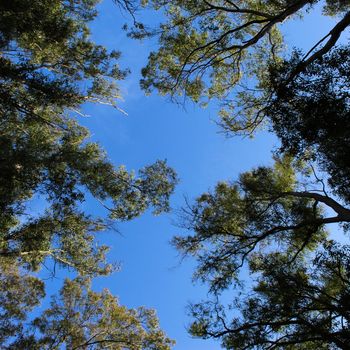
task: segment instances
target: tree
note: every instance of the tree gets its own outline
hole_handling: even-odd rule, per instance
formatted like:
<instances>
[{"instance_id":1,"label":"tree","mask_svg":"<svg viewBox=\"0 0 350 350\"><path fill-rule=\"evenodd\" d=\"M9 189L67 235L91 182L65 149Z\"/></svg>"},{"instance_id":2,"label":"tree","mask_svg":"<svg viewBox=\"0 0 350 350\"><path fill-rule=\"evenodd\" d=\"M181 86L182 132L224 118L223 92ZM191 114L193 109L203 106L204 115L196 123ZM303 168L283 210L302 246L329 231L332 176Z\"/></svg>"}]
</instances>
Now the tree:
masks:
<instances>
[{"instance_id":1,"label":"tree","mask_svg":"<svg viewBox=\"0 0 350 350\"><path fill-rule=\"evenodd\" d=\"M221 339L223 346L228 349L290 349L347 348L350 337L349 328L349 306L346 301L349 290L348 247L337 244L329 238L325 225L338 222L347 231L350 220L350 210L323 191L321 180L317 176L313 184L309 177L314 175L312 170L286 156L282 159L277 159L273 168L261 167L240 175L239 180L233 183L218 183L214 192L201 195L194 204L185 209L183 225L194 232L186 236L179 236L174 239L175 246L186 255L193 255L199 263L194 277L210 284L210 290L214 296L213 301L199 303L192 307L191 313L195 320L190 327L191 334L205 338L211 337ZM248 269L254 280L235 297L228 309L220 303L220 293L233 285L238 290L242 284L242 276L240 272L243 268Z\"/></svg>"},{"instance_id":2,"label":"tree","mask_svg":"<svg viewBox=\"0 0 350 350\"><path fill-rule=\"evenodd\" d=\"M349 124L350 108L348 98L349 94L348 89L350 81L349 73L349 49L343 45L332 50L321 59L314 61L302 72L287 84L283 84L291 67L297 67L302 61L300 54L296 53L290 60L282 64L271 73L271 81L277 93L267 108L267 112L271 119L274 130L281 141L281 148L297 157L308 158L318 164L319 168L328 174L329 184L335 194L339 196L345 203L349 203L350 162L346 156L349 139Z\"/></svg>"},{"instance_id":3,"label":"tree","mask_svg":"<svg viewBox=\"0 0 350 350\"><path fill-rule=\"evenodd\" d=\"M110 220L131 220L152 206L156 214L169 210L169 198L177 181L175 172L161 160L140 170L138 176L122 167L116 168L98 144L90 142L88 130L79 124L80 108L84 103L102 103L118 109L119 91L115 81L123 79L128 72L119 68L117 62L120 52L110 51L90 40L88 24L97 14L97 0L5 0L0 3L0 225L0 347L9 349L60 348L64 345L88 348L112 348L149 349L153 348L168 349L171 343L158 328L154 314L148 310L138 312L125 309L106 291L101 294L92 292L87 282L79 279L74 282L66 282L62 292L62 302L58 301L31 325L42 333L39 338L27 328L31 313L45 295L42 275L35 274L44 263L54 273L57 264L69 269L86 278L110 273L113 267L105 261L107 246L99 246L95 240L96 233L108 227ZM110 218L98 218L87 214L80 208L88 192L108 210ZM61 316L74 311L70 309L75 302L82 313L69 321ZM44 209L34 213L30 208L31 201L38 201ZM87 322L89 328L81 334L80 322ZM116 338L119 345L110 345ZM127 0L120 5L128 5Z\"/></svg>"},{"instance_id":4,"label":"tree","mask_svg":"<svg viewBox=\"0 0 350 350\"><path fill-rule=\"evenodd\" d=\"M343 298L347 293L347 248L340 245L337 249L339 259L329 250L332 242L327 235L327 225L337 223L347 231L349 222L349 167L347 151L349 142L349 53L347 47L337 45L340 37L350 26L349 3L342 1L231 1L155 1L145 1L148 6L164 11L165 21L153 31L141 25L129 32L134 37L158 36L160 48L149 56L149 61L143 72L142 87L149 93L155 88L161 93L177 98L182 95L204 104L215 97L222 106L219 123L227 134L251 134L261 125L267 125L281 140L280 156L273 167L260 167L241 175L237 182L218 184L212 193L205 193L184 211L183 225L193 232L187 236L174 237L174 245L186 255L194 255L198 262L195 277L210 283L210 289L214 296L214 302L197 304L192 310L195 321L190 328L192 334L203 338L212 337L221 339L224 347L231 349L292 349L347 348L349 337L347 315L349 309ZM313 9L318 3L323 9L323 15L332 16L338 19L333 28L308 51L294 50L290 56L284 53L280 24ZM233 286L237 289L242 283L241 268L249 268L256 281L247 295L242 294L234 302L227 314L219 301L219 294ZM321 254L325 257L321 264L314 259ZM334 276L329 272L339 268Z\"/></svg>"},{"instance_id":5,"label":"tree","mask_svg":"<svg viewBox=\"0 0 350 350\"><path fill-rule=\"evenodd\" d=\"M182 251L196 256L199 263L196 276L204 281L211 281L211 291L217 292L228 287L237 276L237 272L252 258L256 252L268 251L274 247L290 256L290 263L298 256L313 250L328 238L323 226L332 223L347 224L350 220L350 210L329 196L325 193L321 194L316 186L320 179L312 184L305 168L306 178L301 178L302 172L296 172L300 166L289 157L276 160L274 167L260 167L249 172L241 174L237 182L229 183L223 182L218 184L213 193L204 193L191 205L184 211L183 226L195 233L184 237L180 236L174 238L174 244ZM306 183L311 189L305 188Z\"/></svg>"},{"instance_id":6,"label":"tree","mask_svg":"<svg viewBox=\"0 0 350 350\"><path fill-rule=\"evenodd\" d=\"M154 349L169 350L173 343L159 328L158 321L153 310L148 310L144 308L130 309L119 305L118 301L107 289L99 293L90 290L90 280L85 278L78 278L74 280L66 280L58 297L53 297L50 307L32 321L30 327L25 332L16 334L16 338L4 348L9 349L62 349L63 346L70 349L115 349L150 350Z\"/></svg>"},{"instance_id":7,"label":"tree","mask_svg":"<svg viewBox=\"0 0 350 350\"><path fill-rule=\"evenodd\" d=\"M168 200L176 182L176 175L162 160L141 170L138 177L121 167L116 170L99 145L88 141L88 131L79 125L74 115L84 102L97 102L117 107L116 100L119 94L115 81L124 77L126 73L117 67L118 52L110 52L90 40L87 24L96 16L96 1L36 1L18 0L1 2L0 71L1 86L0 91L1 128L0 167L0 224L1 230L0 257L19 259L30 270L37 269L48 256L61 265L72 267L85 274L107 273L109 269L104 263L105 247L96 247L94 243L94 233L106 227L106 222L90 217L79 209L79 203L84 201L86 191L90 192L98 201L111 203L109 210L111 219L129 220L139 215L152 205L156 213L169 210ZM46 209L41 213L27 213L27 203L39 194L46 203Z\"/></svg>"},{"instance_id":8,"label":"tree","mask_svg":"<svg viewBox=\"0 0 350 350\"><path fill-rule=\"evenodd\" d=\"M252 271L261 273L252 291L242 300L235 300L233 317L228 321L223 306L216 302L209 302L192 306L192 312L196 320L191 326L190 331L194 336L220 338L225 348L232 349L347 349L350 335L349 328L349 246L340 247L333 243L329 245L310 262L306 263L303 259L297 259L293 265L289 264L289 257L280 253L276 253L257 258L251 264Z\"/></svg>"},{"instance_id":9,"label":"tree","mask_svg":"<svg viewBox=\"0 0 350 350\"><path fill-rule=\"evenodd\" d=\"M0 343L2 347L5 345L8 340L17 335L22 333L25 328L23 324L27 317L27 315L35 307L39 305L40 301L45 295L44 286L44 282L33 276L26 274L22 275L18 265L8 261L1 260L0 279Z\"/></svg>"},{"instance_id":10,"label":"tree","mask_svg":"<svg viewBox=\"0 0 350 350\"><path fill-rule=\"evenodd\" d=\"M179 1L150 0L141 2L144 6L163 11L166 20L153 30L141 24L130 31L130 35L137 38L157 36L160 46L158 50L150 54L148 63L143 72L142 87L149 93L155 88L162 94L169 94L173 97L184 95L197 102L207 103L211 99L216 98L223 107L221 111L222 124L230 131L250 133L269 116L265 108L277 92L271 86L269 70L287 60L283 55L283 42L280 30L280 24L312 10L321 1L315 0L241 1L221 0L209 1L205 0ZM284 76L284 83L293 79L308 66L328 53L336 45L339 38L350 24L349 4L343 1L329 0L321 4L324 15L341 18L333 28L312 47L306 54L301 56L299 64L291 66ZM289 66L287 61L284 67Z\"/></svg>"}]
</instances>

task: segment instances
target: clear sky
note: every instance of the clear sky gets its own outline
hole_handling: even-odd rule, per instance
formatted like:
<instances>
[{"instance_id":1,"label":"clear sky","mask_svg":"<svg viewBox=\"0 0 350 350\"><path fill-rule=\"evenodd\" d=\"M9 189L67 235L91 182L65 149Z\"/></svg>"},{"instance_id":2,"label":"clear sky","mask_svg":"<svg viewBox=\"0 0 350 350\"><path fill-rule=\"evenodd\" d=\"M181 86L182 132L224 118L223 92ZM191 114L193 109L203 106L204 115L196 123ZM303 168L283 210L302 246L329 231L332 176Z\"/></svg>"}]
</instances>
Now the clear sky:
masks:
<instances>
[{"instance_id":1,"label":"clear sky","mask_svg":"<svg viewBox=\"0 0 350 350\"><path fill-rule=\"evenodd\" d=\"M128 78L120 84L124 100L119 106L128 113L127 117L112 108L97 105L84 107L84 111L92 116L81 119L81 123L90 129L93 141L98 141L107 152L110 159L116 166L123 164L129 169L138 169L159 159L167 159L169 165L176 170L180 178L180 182L172 199L172 208L177 209L184 205L184 196L192 199L211 188L220 180L235 179L239 173L259 165L271 163L271 150L276 146L276 139L271 135L261 132L253 139L234 138L226 139L219 131L219 127L213 122L216 118L216 106L212 105L205 110L188 103L185 109L156 94L146 97L138 85L140 68L145 65L149 51L156 48L155 43L146 41L142 43L127 39L121 27L129 18L121 13L112 1L104 0L99 7L100 15L92 25L93 37L97 43L122 51L121 67L130 68L132 72ZM156 309L162 327L170 337L176 340L175 350L220 350L219 342L194 340L185 331L191 319L186 315L186 306L189 301L197 301L207 297L207 286L192 283L191 276L194 269L194 262L190 260L180 261L178 254L168 243L175 234L187 233L175 225L176 213L172 213L155 217L148 212L140 218L127 223L117 224L119 233L111 231L101 234L100 241L111 246L109 260L121 263L121 271L105 278L99 278L94 283L94 287L98 289L106 287L119 297L122 304L131 307L144 306ZM318 14L309 17L307 26L296 23L287 26L285 33L291 47L294 43L310 46L329 26L329 21L324 22ZM103 208L92 199L84 204L86 209L97 215L104 215ZM51 288L56 288L57 282L52 282Z\"/></svg>"}]
</instances>

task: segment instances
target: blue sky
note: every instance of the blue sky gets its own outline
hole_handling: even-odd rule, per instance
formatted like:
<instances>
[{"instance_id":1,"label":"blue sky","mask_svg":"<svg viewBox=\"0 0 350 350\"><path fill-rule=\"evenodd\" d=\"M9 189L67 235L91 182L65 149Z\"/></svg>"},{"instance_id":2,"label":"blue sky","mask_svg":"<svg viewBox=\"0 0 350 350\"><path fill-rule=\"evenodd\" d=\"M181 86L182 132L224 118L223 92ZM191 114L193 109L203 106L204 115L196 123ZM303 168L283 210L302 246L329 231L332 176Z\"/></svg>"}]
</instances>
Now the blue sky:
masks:
<instances>
[{"instance_id":1,"label":"blue sky","mask_svg":"<svg viewBox=\"0 0 350 350\"><path fill-rule=\"evenodd\" d=\"M81 123L90 129L93 141L98 141L107 152L110 159L116 166L123 164L129 169L138 169L159 159L167 159L169 165L176 170L181 180L172 199L172 208L177 209L184 205L184 196L192 199L211 188L220 180L228 180L236 178L239 173L259 165L271 163L271 150L276 146L276 138L262 131L253 139L239 137L227 139L220 133L218 127L215 123L217 106L211 105L206 109L202 109L192 104L188 104L185 109L169 102L167 98L161 97L156 94L146 97L138 85L141 67L145 65L149 51L156 49L155 42L136 42L127 38L121 27L129 18L121 13L111 1L104 0L99 7L100 15L92 25L93 37L97 43L122 51L121 66L131 68L132 74L120 84L124 102L120 101L120 107L127 112L127 116L111 108L97 105L84 107L84 111L91 117L81 118ZM176 215L172 213L155 217L148 213L133 221L117 225L119 232L104 232L99 239L112 247L108 259L121 263L122 270L106 278L99 278L93 285L97 289L106 287L120 298L121 303L129 307L145 306L157 309L161 325L170 337L176 340L175 350L213 350L220 349L219 343L206 340L191 339L185 330L190 321L186 314L186 306L189 301L197 301L207 297L207 286L192 283L191 276L194 269L194 262L190 260L181 261L176 251L168 243L175 234L187 233L175 225ZM287 25L284 31L289 47L296 45L310 46L321 36L320 31L326 34L331 21L322 19L318 13L311 15L303 25L298 21ZM103 214L103 208L92 199L85 203L85 208L97 215Z\"/></svg>"}]
</instances>

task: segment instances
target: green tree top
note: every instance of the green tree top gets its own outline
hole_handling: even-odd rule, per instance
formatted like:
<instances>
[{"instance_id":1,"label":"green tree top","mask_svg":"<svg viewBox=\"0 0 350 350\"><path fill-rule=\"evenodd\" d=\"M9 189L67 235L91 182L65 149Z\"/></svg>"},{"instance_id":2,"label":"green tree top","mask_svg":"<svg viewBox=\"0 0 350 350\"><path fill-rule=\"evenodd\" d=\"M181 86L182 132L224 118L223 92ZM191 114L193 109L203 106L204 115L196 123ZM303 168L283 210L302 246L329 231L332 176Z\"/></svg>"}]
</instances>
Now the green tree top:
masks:
<instances>
[{"instance_id":1,"label":"green tree top","mask_svg":"<svg viewBox=\"0 0 350 350\"><path fill-rule=\"evenodd\" d=\"M156 88L161 94L169 94L174 97L184 95L197 102L206 104L211 98L216 98L222 106L220 114L223 123L230 131L250 133L263 122L268 114L266 108L275 92L270 83L269 67L279 65L284 59L284 47L280 29L281 23L311 11L320 2L316 0L268 0L262 1L208 0L177 1L151 0L140 3L163 13L165 18L158 27L149 29L141 23L129 32L132 37L141 38L154 35L158 38L160 48L150 54L148 64L144 69L141 85L147 93ZM323 16L337 16L339 20L329 33L320 39L310 51L304 54L299 65L288 70L287 81L294 78L309 65L329 52L336 44L340 36L350 24L349 3L342 1L331 0L323 2Z\"/></svg>"},{"instance_id":2,"label":"green tree top","mask_svg":"<svg viewBox=\"0 0 350 350\"><path fill-rule=\"evenodd\" d=\"M130 310L119 305L118 301L106 290L100 293L92 292L89 277L109 273L113 267L104 259L108 247L97 244L95 237L98 232L109 227L109 220L131 220L152 206L155 215L169 210L169 198L177 181L176 173L162 160L141 169L137 174L128 171L122 166L116 168L98 144L90 142L88 130L78 124L81 105L88 102L106 104L116 108L119 93L116 81L124 78L127 73L116 65L120 52L111 51L91 41L88 23L97 16L96 0L13 0L0 2L0 261L0 348L5 349L93 349L168 350L173 343L159 328L154 311L146 309ZM44 265L54 274L58 265L74 271L79 277L72 281L66 281L59 296L53 298L51 307L41 314L36 310L34 321L31 313L45 295L45 284L41 274L33 274ZM90 194L108 210L108 218L97 218L84 212L81 205ZM31 211L31 201L39 201L43 210Z\"/></svg>"},{"instance_id":3,"label":"green tree top","mask_svg":"<svg viewBox=\"0 0 350 350\"><path fill-rule=\"evenodd\" d=\"M2 343L2 349L60 349L65 348L74 350L81 349L112 349L119 350L123 349L138 350L169 350L174 343L161 331L154 311L141 307L137 309L128 309L120 305L116 297L112 296L108 290L98 293L91 290L89 279L78 278L74 280L66 280L58 296L53 297L49 308L31 322L29 327L17 329L16 337ZM11 303L13 295L9 295L9 299L4 301ZM31 292L36 292L36 288L30 288ZM2 336L3 330L2 327L0 332Z\"/></svg>"},{"instance_id":4,"label":"green tree top","mask_svg":"<svg viewBox=\"0 0 350 350\"><path fill-rule=\"evenodd\" d=\"M220 339L224 348L235 350L252 349L347 349L349 337L349 305L347 301L349 292L349 247L337 243L328 237L327 226L336 223L342 226L344 232L348 232L350 220L350 210L344 204L328 194L322 180L312 170L286 156L277 160L273 167L260 167L242 174L235 183L220 182L214 191L202 194L194 204L184 209L183 226L193 232L185 236L175 236L173 243L185 256L194 256L198 264L193 277L209 284L213 296L211 300L192 305L191 311L194 321L189 329L191 334L198 337ZM236 293L227 305L220 302L220 294L225 291L231 291L234 286ZM242 271L249 271L250 277L248 282Z\"/></svg>"},{"instance_id":5,"label":"green tree top","mask_svg":"<svg viewBox=\"0 0 350 350\"><path fill-rule=\"evenodd\" d=\"M349 246L340 246L331 242L318 254L312 259L306 260L298 258L293 265L289 264L290 259L287 255L276 253L258 257L251 264L251 268L255 273L260 272L260 277L255 281L253 290L248 293L244 292L231 303L229 309L215 300L192 305L191 312L195 319L190 328L191 335L207 338L211 337L221 339L223 347L227 349L283 349L287 350L336 349L348 349L350 312L349 298Z\"/></svg>"},{"instance_id":6,"label":"green tree top","mask_svg":"<svg viewBox=\"0 0 350 350\"><path fill-rule=\"evenodd\" d=\"M37 1L17 0L2 2L0 6L0 111L1 116L0 167L0 256L9 259L19 259L29 269L37 269L46 257L51 257L59 264L73 268L84 274L106 273L111 270L104 262L106 247L98 247L94 242L94 233L106 227L106 222L89 216L80 210L79 204L85 200L85 196L88 191L109 210L111 219L129 220L139 215L149 207L153 206L155 213L169 210L169 197L177 180L174 172L163 160L141 169L138 176L122 167L115 168L98 144L89 142L87 130L79 125L74 115L84 102L97 102L117 107L116 100L119 95L115 81L123 78L126 72L119 69L116 61L120 54L95 44L89 37L88 23L96 16L96 1L85 0L69 1ZM46 209L37 214L28 212L28 201L39 195L46 201Z\"/></svg>"}]
</instances>

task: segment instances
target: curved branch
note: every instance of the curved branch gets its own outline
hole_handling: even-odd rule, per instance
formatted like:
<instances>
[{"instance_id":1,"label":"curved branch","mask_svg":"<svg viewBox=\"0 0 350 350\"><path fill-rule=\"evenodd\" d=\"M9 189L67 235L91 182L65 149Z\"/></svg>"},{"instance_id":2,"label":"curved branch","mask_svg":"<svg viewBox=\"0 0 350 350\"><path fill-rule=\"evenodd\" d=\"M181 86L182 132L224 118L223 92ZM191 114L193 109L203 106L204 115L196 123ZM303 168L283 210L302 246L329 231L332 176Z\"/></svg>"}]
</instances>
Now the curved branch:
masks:
<instances>
[{"instance_id":1,"label":"curved branch","mask_svg":"<svg viewBox=\"0 0 350 350\"><path fill-rule=\"evenodd\" d=\"M309 198L323 203L335 211L338 215L338 221L350 221L350 210L343 206L332 198L318 193L311 192L307 192L289 191L290 192L285 192L280 195L282 197L287 196L291 196L303 198Z\"/></svg>"},{"instance_id":2,"label":"curved branch","mask_svg":"<svg viewBox=\"0 0 350 350\"><path fill-rule=\"evenodd\" d=\"M337 23L329 33L325 36L315 45L309 51L305 56L303 60L296 68L289 78L287 82L291 81L309 65L329 52L334 46L340 37L342 33L346 28L350 26L350 11L346 13L346 14L341 21ZM328 37L330 37L324 46L313 54L307 59L306 59L313 50L324 41Z\"/></svg>"}]
</instances>

